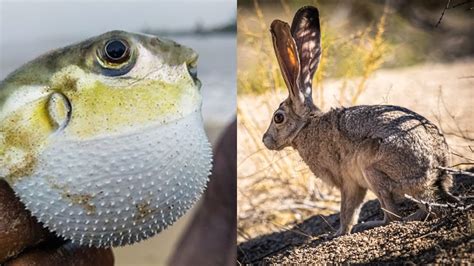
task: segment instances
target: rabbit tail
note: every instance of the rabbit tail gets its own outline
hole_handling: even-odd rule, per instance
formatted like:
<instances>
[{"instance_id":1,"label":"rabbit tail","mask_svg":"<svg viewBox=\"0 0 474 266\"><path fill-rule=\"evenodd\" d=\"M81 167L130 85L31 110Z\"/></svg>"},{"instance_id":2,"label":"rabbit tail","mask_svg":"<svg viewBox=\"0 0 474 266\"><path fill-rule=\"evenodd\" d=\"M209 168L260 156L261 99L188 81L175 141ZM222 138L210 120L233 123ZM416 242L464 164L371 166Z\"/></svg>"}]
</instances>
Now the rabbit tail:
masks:
<instances>
[{"instance_id":1,"label":"rabbit tail","mask_svg":"<svg viewBox=\"0 0 474 266\"><path fill-rule=\"evenodd\" d=\"M434 185L437 191L437 194L438 198L444 201L451 203L459 203L460 201L458 198L451 194L450 189L452 188L453 184L453 178L452 174L445 170L440 169L438 175L437 179Z\"/></svg>"}]
</instances>

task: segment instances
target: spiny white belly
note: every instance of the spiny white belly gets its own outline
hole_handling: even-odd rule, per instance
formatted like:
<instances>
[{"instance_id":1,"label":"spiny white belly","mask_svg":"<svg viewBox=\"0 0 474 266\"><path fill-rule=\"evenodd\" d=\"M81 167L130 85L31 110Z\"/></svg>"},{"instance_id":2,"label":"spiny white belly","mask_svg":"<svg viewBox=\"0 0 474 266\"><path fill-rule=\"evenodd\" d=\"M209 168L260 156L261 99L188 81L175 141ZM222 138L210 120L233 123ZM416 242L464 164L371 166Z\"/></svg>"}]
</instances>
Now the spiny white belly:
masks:
<instances>
[{"instance_id":1,"label":"spiny white belly","mask_svg":"<svg viewBox=\"0 0 474 266\"><path fill-rule=\"evenodd\" d=\"M14 189L28 209L46 226L59 235L76 243L93 246L118 246L135 243L155 235L177 220L195 203L205 188L211 168L212 153L211 148L204 131L200 112L195 112L179 120L163 125L155 126L129 134L84 141L71 141L60 135L54 137L39 157L36 171L30 176L24 178L13 184Z\"/></svg>"}]
</instances>

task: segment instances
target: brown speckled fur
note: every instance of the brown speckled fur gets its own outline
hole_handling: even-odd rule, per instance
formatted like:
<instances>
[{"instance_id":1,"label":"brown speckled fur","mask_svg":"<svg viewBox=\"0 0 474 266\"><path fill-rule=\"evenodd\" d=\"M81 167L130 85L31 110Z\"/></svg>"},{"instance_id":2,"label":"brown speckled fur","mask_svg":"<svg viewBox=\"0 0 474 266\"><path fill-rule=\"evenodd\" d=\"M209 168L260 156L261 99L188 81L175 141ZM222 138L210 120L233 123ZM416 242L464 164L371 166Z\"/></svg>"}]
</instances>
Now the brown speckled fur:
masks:
<instances>
[{"instance_id":1,"label":"brown speckled fur","mask_svg":"<svg viewBox=\"0 0 474 266\"><path fill-rule=\"evenodd\" d=\"M367 189L373 191L379 199L382 207L388 211L385 219L382 224L398 219L396 200L407 194L419 199L432 200L440 192L448 191L452 184L451 176L438 169L439 166L447 166L449 161L449 150L444 137L436 126L423 117L405 108L386 105L375 105L333 109L325 113L319 111L311 112L295 121L287 121L300 131L286 131L286 126L282 128L273 122L265 135L279 148L290 146L297 150L302 158L316 176L341 190L342 196L341 219L341 228L338 233L342 234L350 232L352 226L357 220L357 213ZM287 100L280 107L287 115L288 119L296 115ZM425 217L426 211L422 209L414 218L420 219ZM365 229L370 224L364 224L358 229Z\"/></svg>"},{"instance_id":2,"label":"brown speckled fur","mask_svg":"<svg viewBox=\"0 0 474 266\"><path fill-rule=\"evenodd\" d=\"M292 68L298 70L304 66L286 66L291 60L279 60L287 56L284 49L291 48L292 40L286 40L291 44L280 46L284 41L275 42L275 39L284 38L289 35L284 26L278 25L274 28L272 24L275 51L281 67L287 70L282 72L288 81L289 96L274 113L274 118L262 140L268 149L279 150L289 146L297 150L302 158L314 174L327 183L341 190L341 225L336 235L348 234L357 220L359 209L368 189L375 193L380 202L385 214L384 221L375 221L357 225L354 231L360 231L400 219L396 202L406 194L419 199L433 200L437 195L446 200L455 201L449 190L452 185L452 177L437 167L449 165L450 155L444 136L435 125L420 115L403 107L386 105L367 105L332 109L327 112L320 111L313 103L311 96L311 85L302 89L295 84L301 84L300 79L311 80L314 72L301 77L301 73L291 73ZM307 31L318 33L312 41L315 45L314 49L320 49L319 22L309 26L299 22L307 16L319 16L316 8L306 7L298 11L294 21L308 27ZM311 51L303 51L297 63L304 64L309 62L317 65L320 56L311 57ZM410 220L419 220L426 217L427 211L421 205L419 210L405 219ZM277 114L283 115L284 120L278 123Z\"/></svg>"}]
</instances>

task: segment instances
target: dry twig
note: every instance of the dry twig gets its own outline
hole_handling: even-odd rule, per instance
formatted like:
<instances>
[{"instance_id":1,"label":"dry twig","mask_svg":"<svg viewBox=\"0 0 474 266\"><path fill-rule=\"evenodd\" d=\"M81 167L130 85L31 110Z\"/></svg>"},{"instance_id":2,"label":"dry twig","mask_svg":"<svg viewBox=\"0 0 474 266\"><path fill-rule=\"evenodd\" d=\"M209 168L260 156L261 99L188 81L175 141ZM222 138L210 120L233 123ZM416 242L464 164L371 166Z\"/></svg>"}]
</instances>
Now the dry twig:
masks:
<instances>
[{"instance_id":1,"label":"dry twig","mask_svg":"<svg viewBox=\"0 0 474 266\"><path fill-rule=\"evenodd\" d=\"M474 177L474 173L473 173L466 171L460 170L455 168L443 167L440 166L436 168L443 170L444 170L451 173L458 174L466 175L472 177Z\"/></svg>"},{"instance_id":2,"label":"dry twig","mask_svg":"<svg viewBox=\"0 0 474 266\"><path fill-rule=\"evenodd\" d=\"M449 8L451 1L452 0L448 0L446 5L443 10L439 19L436 25L434 26L437 27L440 25L440 24L442 20L447 9L449 9Z\"/></svg>"},{"instance_id":3,"label":"dry twig","mask_svg":"<svg viewBox=\"0 0 474 266\"><path fill-rule=\"evenodd\" d=\"M463 211L471 209L473 205L472 204L464 206L458 206L457 204L447 203L443 203L429 202L417 199L409 195L405 194L404 197L407 199L419 204L422 204L429 207L429 208L434 207L449 208Z\"/></svg>"}]
</instances>

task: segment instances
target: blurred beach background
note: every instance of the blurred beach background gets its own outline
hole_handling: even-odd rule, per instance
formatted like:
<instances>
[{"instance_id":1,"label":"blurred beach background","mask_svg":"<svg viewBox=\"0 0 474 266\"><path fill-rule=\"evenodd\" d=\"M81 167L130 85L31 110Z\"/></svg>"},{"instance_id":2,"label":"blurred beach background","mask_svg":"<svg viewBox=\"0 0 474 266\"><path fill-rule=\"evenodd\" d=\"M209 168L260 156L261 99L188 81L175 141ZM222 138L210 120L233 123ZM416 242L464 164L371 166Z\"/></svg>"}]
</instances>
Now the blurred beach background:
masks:
<instances>
[{"instance_id":1,"label":"blurred beach background","mask_svg":"<svg viewBox=\"0 0 474 266\"><path fill-rule=\"evenodd\" d=\"M231 0L141 1L13 1L2 1L0 3L0 79L4 78L11 72L23 64L52 49L62 47L111 30L121 30L154 34L171 39L195 49L199 53L198 76L202 82L203 106L203 116L207 132L212 143L215 144L217 138L226 125L232 121L235 116L236 94L236 2ZM193 214L192 210L172 226L157 236L133 246L114 249L116 265L160 265L164 264Z\"/></svg>"}]
</instances>

